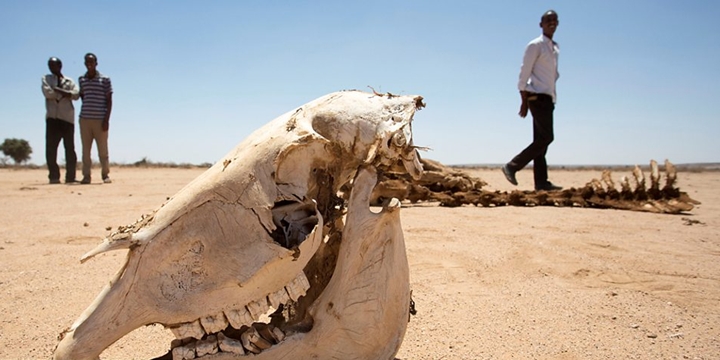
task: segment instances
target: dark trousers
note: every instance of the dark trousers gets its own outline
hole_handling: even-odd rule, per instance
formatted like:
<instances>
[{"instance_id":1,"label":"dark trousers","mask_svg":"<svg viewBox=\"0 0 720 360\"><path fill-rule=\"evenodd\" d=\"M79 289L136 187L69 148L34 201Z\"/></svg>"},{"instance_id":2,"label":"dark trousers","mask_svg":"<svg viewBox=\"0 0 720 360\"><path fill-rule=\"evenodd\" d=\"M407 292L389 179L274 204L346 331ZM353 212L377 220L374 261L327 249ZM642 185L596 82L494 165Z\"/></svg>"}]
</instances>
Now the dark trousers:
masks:
<instances>
[{"instance_id":1,"label":"dark trousers","mask_svg":"<svg viewBox=\"0 0 720 360\"><path fill-rule=\"evenodd\" d=\"M57 153L60 140L62 140L65 152L66 170L66 174L65 178L66 182L71 181L75 181L77 159L74 144L74 125L63 120L52 118L46 118L46 161L49 173L48 177L51 181L60 180L60 172L57 160Z\"/></svg>"},{"instance_id":2,"label":"dark trousers","mask_svg":"<svg viewBox=\"0 0 720 360\"><path fill-rule=\"evenodd\" d=\"M553 125L553 120L554 104L551 96L543 94L534 94L529 97L528 107L533 117L533 142L511 160L508 164L511 170L517 171L523 168L531 161L533 161L534 178L535 186L542 186L548 182L548 174L546 158L546 153L549 145L554 140Z\"/></svg>"}]
</instances>

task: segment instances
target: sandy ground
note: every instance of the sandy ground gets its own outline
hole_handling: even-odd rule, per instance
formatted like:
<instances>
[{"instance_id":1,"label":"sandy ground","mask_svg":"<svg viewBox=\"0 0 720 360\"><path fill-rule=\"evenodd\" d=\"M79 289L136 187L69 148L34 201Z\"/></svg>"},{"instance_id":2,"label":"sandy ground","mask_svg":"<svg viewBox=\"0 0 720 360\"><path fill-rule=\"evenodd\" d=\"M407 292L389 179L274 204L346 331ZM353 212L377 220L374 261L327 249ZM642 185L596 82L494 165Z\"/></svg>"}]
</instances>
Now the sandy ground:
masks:
<instances>
[{"instance_id":1,"label":"sandy ground","mask_svg":"<svg viewBox=\"0 0 720 360\"><path fill-rule=\"evenodd\" d=\"M687 215L663 215L622 211L569 208L479 208L475 207L441 208L431 204L403 208L402 217L411 272L411 286L418 313L411 320L398 359L720 359L720 172L679 173L679 187L703 203ZM46 185L46 170L0 170L0 359L50 359L59 333L73 323L120 267L125 255L123 251L103 254L81 265L78 258L96 246L111 228L132 223L142 214L152 211L204 170L200 169L156 169L112 168L113 184ZM166 353L172 335L160 326L147 326L133 332L102 353L102 359L148 359ZM565 186L580 186L600 175L597 171L551 171L552 181ZM474 170L469 172L489 182L489 189L511 190L499 171ZM522 188L531 188L531 171L518 173Z\"/></svg>"}]
</instances>

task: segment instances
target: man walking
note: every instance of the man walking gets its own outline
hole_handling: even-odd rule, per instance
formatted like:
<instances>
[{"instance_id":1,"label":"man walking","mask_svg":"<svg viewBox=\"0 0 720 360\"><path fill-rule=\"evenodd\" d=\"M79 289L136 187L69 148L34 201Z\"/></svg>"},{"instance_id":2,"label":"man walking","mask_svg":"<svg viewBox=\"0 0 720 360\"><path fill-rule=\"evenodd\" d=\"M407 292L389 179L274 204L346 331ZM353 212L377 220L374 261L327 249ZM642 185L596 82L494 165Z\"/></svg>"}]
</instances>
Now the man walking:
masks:
<instances>
[{"instance_id":1,"label":"man walking","mask_svg":"<svg viewBox=\"0 0 720 360\"><path fill-rule=\"evenodd\" d=\"M112 109L112 97L113 91L110 78L97 71L97 57L91 53L86 53L84 60L87 72L79 78L80 92L82 103L80 118L80 127L82 146L82 171L83 175L82 184L89 184L91 180L91 168L92 164L91 155L92 143L95 141L101 166L102 179L104 183L111 183L109 176L109 165L108 142L109 122Z\"/></svg>"},{"instance_id":2,"label":"man walking","mask_svg":"<svg viewBox=\"0 0 720 360\"><path fill-rule=\"evenodd\" d=\"M48 66L51 73L42 77L42 90L45 98L46 112L46 161L49 173L48 177L50 184L60 184L60 171L57 161L57 151L61 138L65 152L66 170L65 183L76 183L76 165L77 159L74 144L74 107L72 101L79 98L78 88L72 79L65 77L62 73L62 61L56 57L51 57L48 61Z\"/></svg>"},{"instance_id":3,"label":"man walking","mask_svg":"<svg viewBox=\"0 0 720 360\"><path fill-rule=\"evenodd\" d=\"M529 43L526 48L520 73L518 87L521 98L520 117L525 118L529 109L533 117L533 142L509 162L501 168L507 180L517 186L516 172L524 168L531 160L533 164L535 190L544 190L549 191L562 189L562 187L552 184L548 179L546 156L547 148L554 139L553 128L553 115L556 99L556 82L559 76L558 67L559 45L552 39L559 23L558 16L555 11L549 10L542 15L540 24L543 34Z\"/></svg>"}]
</instances>

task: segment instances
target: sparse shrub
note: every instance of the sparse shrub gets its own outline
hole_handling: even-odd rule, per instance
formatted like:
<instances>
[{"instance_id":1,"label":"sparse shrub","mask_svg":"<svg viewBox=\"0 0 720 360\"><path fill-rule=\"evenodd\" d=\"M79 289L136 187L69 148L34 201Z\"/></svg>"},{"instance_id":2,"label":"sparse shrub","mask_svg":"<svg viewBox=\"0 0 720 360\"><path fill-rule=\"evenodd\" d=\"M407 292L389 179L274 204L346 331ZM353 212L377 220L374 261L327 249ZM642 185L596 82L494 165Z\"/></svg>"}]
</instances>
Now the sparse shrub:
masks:
<instances>
[{"instance_id":1,"label":"sparse shrub","mask_svg":"<svg viewBox=\"0 0 720 360\"><path fill-rule=\"evenodd\" d=\"M8 156L14 160L16 164L19 164L26 161L30 159L30 154L32 153L32 149L28 141L22 139L18 139L13 138L9 139L5 139L3 143L0 146L0 150L7 156Z\"/></svg>"}]
</instances>

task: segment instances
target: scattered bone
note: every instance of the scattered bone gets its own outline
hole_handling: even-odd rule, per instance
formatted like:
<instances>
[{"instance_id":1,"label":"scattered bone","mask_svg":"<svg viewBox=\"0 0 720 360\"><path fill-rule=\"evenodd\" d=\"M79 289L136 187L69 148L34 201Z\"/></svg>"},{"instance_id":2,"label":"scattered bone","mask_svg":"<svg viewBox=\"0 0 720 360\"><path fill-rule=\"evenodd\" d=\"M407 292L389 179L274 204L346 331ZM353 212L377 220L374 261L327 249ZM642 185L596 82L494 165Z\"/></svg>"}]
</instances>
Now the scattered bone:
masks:
<instances>
[{"instance_id":1,"label":"scattered bone","mask_svg":"<svg viewBox=\"0 0 720 360\"><path fill-rule=\"evenodd\" d=\"M650 164L651 170L651 188L654 189L658 189L659 187L660 176L657 162L655 160L651 160Z\"/></svg>"},{"instance_id":2,"label":"scattered bone","mask_svg":"<svg viewBox=\"0 0 720 360\"><path fill-rule=\"evenodd\" d=\"M622 176L620 181L621 189L621 194L623 194L623 197L631 196L632 192L629 181L629 178L626 176Z\"/></svg>"},{"instance_id":3,"label":"scattered bone","mask_svg":"<svg viewBox=\"0 0 720 360\"><path fill-rule=\"evenodd\" d=\"M705 223L699 220L687 218L688 217L684 217L680 219L683 221L683 225L687 225L688 226L697 224L702 225L706 225Z\"/></svg>"},{"instance_id":4,"label":"scattered bone","mask_svg":"<svg viewBox=\"0 0 720 360\"><path fill-rule=\"evenodd\" d=\"M253 317L248 310L244 306L239 310L226 310L224 313L227 319L231 326L237 329L241 328L245 325L250 326L254 321Z\"/></svg>"},{"instance_id":5,"label":"scattered bone","mask_svg":"<svg viewBox=\"0 0 720 360\"><path fill-rule=\"evenodd\" d=\"M619 192L609 170L602 171L601 180L593 179L582 188L571 188L560 191L545 192L521 191L517 190L510 192L486 191L481 188L485 184L482 180L474 178L430 160L422 159L423 166L426 170L418 181L412 179L406 174L397 174L391 171L384 172L378 184L373 191L371 200L373 205L381 205L385 199L396 198L400 200L408 200L413 203L420 201L436 201L442 206L452 207L469 204L486 207L503 206L555 206L603 208L673 214L690 211L698 202L690 198L687 194L674 187L677 180L675 165L665 160L666 185L662 189L658 189L658 180L661 176L656 161L650 161L651 179L655 183L647 189L644 172L636 165L631 173L635 183L631 185L628 176L623 176L619 182Z\"/></svg>"},{"instance_id":6,"label":"scattered bone","mask_svg":"<svg viewBox=\"0 0 720 360\"><path fill-rule=\"evenodd\" d=\"M245 350L242 345L241 341L231 338L227 337L221 332L217 334L217 342L219 347L222 352L225 352L242 355L245 355Z\"/></svg>"},{"instance_id":7,"label":"scattered bone","mask_svg":"<svg viewBox=\"0 0 720 360\"><path fill-rule=\"evenodd\" d=\"M196 358L195 345L194 343L183 346L172 348L172 354L173 360L190 360Z\"/></svg>"},{"instance_id":8,"label":"scattered bone","mask_svg":"<svg viewBox=\"0 0 720 360\"><path fill-rule=\"evenodd\" d=\"M636 184L636 188L640 188L644 189L646 188L645 183L645 179L644 174L638 165L636 165L633 171L633 176L635 180Z\"/></svg>"},{"instance_id":9,"label":"scattered bone","mask_svg":"<svg viewBox=\"0 0 720 360\"><path fill-rule=\"evenodd\" d=\"M606 192L604 187L602 183L597 179L593 179L590 183L593 189L594 193L599 195L600 196L605 196Z\"/></svg>"},{"instance_id":10,"label":"scattered bone","mask_svg":"<svg viewBox=\"0 0 720 360\"><path fill-rule=\"evenodd\" d=\"M614 189L615 187L614 183L612 179L611 172L608 170L604 170L602 173L602 180L605 185L606 189Z\"/></svg>"},{"instance_id":11,"label":"scattered bone","mask_svg":"<svg viewBox=\"0 0 720 360\"><path fill-rule=\"evenodd\" d=\"M201 317L200 322L206 334L216 333L221 331L225 329L228 325L228 321L225 316L222 312L221 312L213 316Z\"/></svg>"},{"instance_id":12,"label":"scattered bone","mask_svg":"<svg viewBox=\"0 0 720 360\"><path fill-rule=\"evenodd\" d=\"M671 187L670 188L674 186L677 177L677 173L675 167L670 161L666 159L665 161L666 179L666 183L665 188Z\"/></svg>"},{"instance_id":13,"label":"scattered bone","mask_svg":"<svg viewBox=\"0 0 720 360\"><path fill-rule=\"evenodd\" d=\"M218 343L216 335L210 335L205 339L197 341L196 346L196 351L197 357L203 357L201 356L216 354L218 351Z\"/></svg>"},{"instance_id":14,"label":"scattered bone","mask_svg":"<svg viewBox=\"0 0 720 360\"><path fill-rule=\"evenodd\" d=\"M198 319L196 321L189 323L184 323L170 328L174 335L177 339L181 339L191 337L200 340L205 334Z\"/></svg>"}]
</instances>

